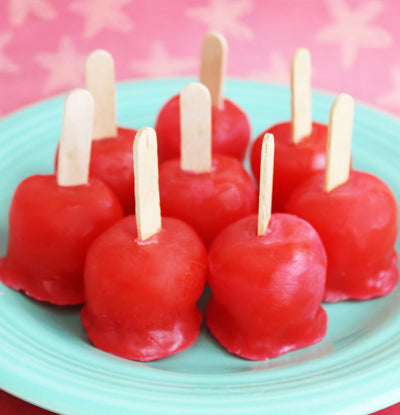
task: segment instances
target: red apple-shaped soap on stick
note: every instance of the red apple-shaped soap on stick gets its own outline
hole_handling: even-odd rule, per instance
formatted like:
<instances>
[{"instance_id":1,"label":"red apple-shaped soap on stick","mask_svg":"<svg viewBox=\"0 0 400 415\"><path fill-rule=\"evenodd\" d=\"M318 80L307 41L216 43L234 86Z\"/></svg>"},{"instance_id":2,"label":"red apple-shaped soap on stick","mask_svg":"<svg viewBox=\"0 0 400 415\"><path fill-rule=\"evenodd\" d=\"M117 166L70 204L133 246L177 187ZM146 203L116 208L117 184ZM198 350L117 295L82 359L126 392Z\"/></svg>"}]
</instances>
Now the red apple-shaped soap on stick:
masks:
<instances>
[{"instance_id":1,"label":"red apple-shaped soap on stick","mask_svg":"<svg viewBox=\"0 0 400 415\"><path fill-rule=\"evenodd\" d=\"M123 216L122 209L118 200L114 194L103 182L96 178L88 179L88 175L93 119L93 99L88 91L79 89L70 93L65 100L64 113L56 175L38 175L30 176L20 183L14 194L9 213L9 240L7 254L0 262L0 277L2 282L12 288L23 291L28 295L36 299L62 305L78 304L84 302L83 287L83 271L85 258L88 247L97 236Z\"/></svg>"},{"instance_id":2,"label":"red apple-shaped soap on stick","mask_svg":"<svg viewBox=\"0 0 400 415\"><path fill-rule=\"evenodd\" d=\"M206 310L207 325L220 344L232 353L251 360L263 360L276 357L290 351L308 346L318 342L325 336L327 325L327 316L321 305L325 284L327 260L323 245L317 233L310 224L295 216L283 213L271 214L271 206L274 148L273 136L266 133L262 147L262 154L259 205L258 215L252 215L238 221L224 229L215 239L209 251L209 283L213 293Z\"/></svg>"},{"instance_id":3,"label":"red apple-shaped soap on stick","mask_svg":"<svg viewBox=\"0 0 400 415\"><path fill-rule=\"evenodd\" d=\"M391 190L382 180L370 174L350 169L350 160L354 105L352 98L345 94L341 94L336 99L331 108L330 116L326 171L314 175L298 186L291 195L286 205L286 211L298 215L312 224L319 234L325 246L328 258L327 280L324 300L332 302L350 299L365 300L370 298L387 294L394 289L398 280L397 257L395 247L398 225L397 203Z\"/></svg>"},{"instance_id":4,"label":"red apple-shaped soap on stick","mask_svg":"<svg viewBox=\"0 0 400 415\"><path fill-rule=\"evenodd\" d=\"M260 173L261 145L265 133L272 133L275 138L275 160L273 204L272 208L274 212L283 212L285 203L290 194L298 184L316 172L325 169L327 134L327 125L312 122L311 115L311 60L309 51L305 49L298 49L294 55L292 62L291 75L291 98L292 120L274 125L256 139L251 150L251 167L255 178L259 181Z\"/></svg>"},{"instance_id":5,"label":"red apple-shaped soap on stick","mask_svg":"<svg viewBox=\"0 0 400 415\"><path fill-rule=\"evenodd\" d=\"M92 245L87 256L85 271L85 288L86 304L82 310L81 319L89 338L97 348L125 358L142 361L148 361L164 357L183 350L193 344L199 333L202 314L196 305L204 287L207 269L207 255L205 247L197 233L188 225L178 219L163 217L161 221L158 186L157 143L154 130L144 127L137 133L134 144L134 153L136 216L128 216L103 233Z\"/></svg>"},{"instance_id":6,"label":"red apple-shaped soap on stick","mask_svg":"<svg viewBox=\"0 0 400 415\"><path fill-rule=\"evenodd\" d=\"M181 157L165 161L160 167L160 195L163 214L181 219L193 227L199 234L208 247L214 238L224 227L257 210L257 194L253 181L238 159L223 155L211 154L211 103L209 91L205 86L199 83L190 83L180 93L181 145Z\"/></svg>"},{"instance_id":7,"label":"red apple-shaped soap on stick","mask_svg":"<svg viewBox=\"0 0 400 415\"><path fill-rule=\"evenodd\" d=\"M132 129L117 127L116 118L115 85L114 64L112 56L104 50L95 50L88 57L86 63L86 88L92 93L95 103L92 150L91 152L90 175L99 178L109 186L117 196L126 214L134 212L134 206L133 172L132 167L133 159L132 148L136 131Z\"/></svg>"},{"instance_id":8,"label":"red apple-shaped soap on stick","mask_svg":"<svg viewBox=\"0 0 400 415\"><path fill-rule=\"evenodd\" d=\"M234 157L242 161L244 159L251 132L249 121L245 113L231 101L223 97L224 81L226 69L227 44L225 39L220 33L210 32L203 38L200 75L200 81L210 90L212 102L212 154L220 154ZM160 110L155 126L158 138L160 161L180 157L181 135L179 95L170 99Z\"/></svg>"}]
</instances>

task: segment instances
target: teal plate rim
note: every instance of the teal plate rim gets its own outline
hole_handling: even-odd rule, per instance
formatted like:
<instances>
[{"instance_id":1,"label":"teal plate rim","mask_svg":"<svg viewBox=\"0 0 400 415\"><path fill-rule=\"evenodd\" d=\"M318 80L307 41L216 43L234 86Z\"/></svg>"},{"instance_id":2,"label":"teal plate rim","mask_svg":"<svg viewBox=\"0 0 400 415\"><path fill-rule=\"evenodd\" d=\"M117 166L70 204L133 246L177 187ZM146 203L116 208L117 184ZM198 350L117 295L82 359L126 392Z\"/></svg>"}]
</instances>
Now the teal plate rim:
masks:
<instances>
[{"instance_id":1,"label":"teal plate rim","mask_svg":"<svg viewBox=\"0 0 400 415\"><path fill-rule=\"evenodd\" d=\"M57 308L36 302L0 284L0 387L23 399L56 412L66 414L183 414L215 413L222 414L263 413L286 414L366 414L398 402L400 398L400 288L387 297L366 302L349 302L325 305L329 319L328 336L318 345L265 362L248 362L231 355L218 346L204 326L196 345L179 355L148 364L125 361L92 348L79 324L79 308ZM0 248L2 257L6 246L8 209L13 191L20 180L29 174L51 172L53 156L61 124L63 95L27 107L0 120L0 171L2 178L0 185ZM396 196L400 201L400 175L398 171L400 121L384 112L356 103L353 145L355 167L377 174L389 183ZM193 78L133 81L119 84L117 91L119 124L138 128L145 125L153 125L157 112L163 103ZM285 86L252 81L228 80L225 93L248 112L253 126L253 138L270 124L290 118L289 89ZM314 91L313 96L313 119L326 123L334 95Z\"/></svg>"}]
</instances>

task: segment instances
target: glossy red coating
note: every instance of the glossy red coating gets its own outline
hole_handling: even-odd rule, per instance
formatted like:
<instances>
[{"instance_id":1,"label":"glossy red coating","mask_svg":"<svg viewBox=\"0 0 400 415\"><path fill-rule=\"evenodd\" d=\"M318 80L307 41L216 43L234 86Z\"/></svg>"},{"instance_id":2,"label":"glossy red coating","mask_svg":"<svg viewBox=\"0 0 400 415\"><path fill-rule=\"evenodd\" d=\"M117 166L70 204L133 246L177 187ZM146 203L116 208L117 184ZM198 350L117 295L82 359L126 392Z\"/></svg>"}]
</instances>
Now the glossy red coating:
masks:
<instances>
[{"instance_id":1,"label":"glossy red coating","mask_svg":"<svg viewBox=\"0 0 400 415\"><path fill-rule=\"evenodd\" d=\"M251 215L227 227L216 237L209 251L209 284L213 293L206 310L207 323L212 333L225 348L232 353L251 360L263 360L279 356L289 351L305 347L318 342L325 336L327 325L327 315L321 305L325 284L327 260L323 245L316 231L305 221L292 215L278 213L272 215L270 223L265 235L261 237L257 236L257 215Z\"/></svg>"},{"instance_id":2,"label":"glossy red coating","mask_svg":"<svg viewBox=\"0 0 400 415\"><path fill-rule=\"evenodd\" d=\"M109 186L118 198L123 208L125 216L135 211L134 187L133 162L133 142L136 134L136 130L126 128L118 127L118 133L117 137L104 138L99 140L92 140L91 152L90 169L89 174L100 179ZM55 161L55 168L57 171L58 153L57 149Z\"/></svg>"},{"instance_id":3,"label":"glossy red coating","mask_svg":"<svg viewBox=\"0 0 400 415\"><path fill-rule=\"evenodd\" d=\"M87 185L71 187L63 187L57 186L55 175L36 175L27 178L17 187L11 204L9 216L9 238L7 255L0 260L0 278L3 283L12 288L24 291L28 295L38 300L45 301L60 305L78 304L84 302L83 287L83 272L86 253L89 246L97 236L123 216L122 207L113 192L102 182L92 177Z\"/></svg>"},{"instance_id":4,"label":"glossy red coating","mask_svg":"<svg viewBox=\"0 0 400 415\"><path fill-rule=\"evenodd\" d=\"M221 154L237 158L242 161L245 156L248 143L250 139L251 131L249 121L246 114L235 104L228 99L224 99L222 109L212 106L212 150L213 154ZM158 142L159 158L160 162L173 158L180 158L180 144L181 140L180 127L180 117L179 96L174 96L163 106L158 115L155 127L157 134Z\"/></svg>"},{"instance_id":5,"label":"glossy red coating","mask_svg":"<svg viewBox=\"0 0 400 415\"><path fill-rule=\"evenodd\" d=\"M223 228L239 219L257 211L258 196L253 180L237 159L220 155L213 155L212 171L208 173L198 173L183 171L180 167L180 160L176 159L169 160L160 165L159 176L160 198L162 211L164 215L178 218L186 222L194 228L202 238L207 248L214 238Z\"/></svg>"},{"instance_id":6,"label":"glossy red coating","mask_svg":"<svg viewBox=\"0 0 400 415\"><path fill-rule=\"evenodd\" d=\"M293 192L286 205L286 210L303 218L311 223L319 234L325 246L328 258L327 284L324 300L329 302L351 299L365 300L370 298L387 294L394 289L398 280L397 257L395 247L398 225L396 197L386 184L378 178L365 172L352 171L347 182L328 193L323 191L324 173L317 174L305 181Z\"/></svg>"},{"instance_id":7,"label":"glossy red coating","mask_svg":"<svg viewBox=\"0 0 400 415\"><path fill-rule=\"evenodd\" d=\"M314 122L311 135L303 138L297 145L292 142L291 122L284 122L273 126L258 136L253 145L250 158L252 171L258 183L260 178L261 147L263 138L266 132L274 134L275 142L274 174L272 208L274 212L283 212L285 203L292 191L304 180L315 173L324 170L326 162L327 125Z\"/></svg>"},{"instance_id":8,"label":"glossy red coating","mask_svg":"<svg viewBox=\"0 0 400 415\"><path fill-rule=\"evenodd\" d=\"M134 188L133 163L133 142L135 137L136 131L132 129L118 127L118 133L117 137L94 140L92 142L90 169L90 175L99 178L111 188L118 198L123 208L125 215L133 213L135 209Z\"/></svg>"},{"instance_id":9,"label":"glossy red coating","mask_svg":"<svg viewBox=\"0 0 400 415\"><path fill-rule=\"evenodd\" d=\"M85 287L86 303L81 314L82 323L89 337L95 346L107 352L129 359L144 361L154 360L183 350L193 344L198 336L202 315L196 304L204 288L207 269L207 253L202 241L193 229L178 219L162 217L162 230L145 241L139 240L137 236L136 219L133 215L125 218L106 231L92 245L88 252L85 270Z\"/></svg>"}]
</instances>

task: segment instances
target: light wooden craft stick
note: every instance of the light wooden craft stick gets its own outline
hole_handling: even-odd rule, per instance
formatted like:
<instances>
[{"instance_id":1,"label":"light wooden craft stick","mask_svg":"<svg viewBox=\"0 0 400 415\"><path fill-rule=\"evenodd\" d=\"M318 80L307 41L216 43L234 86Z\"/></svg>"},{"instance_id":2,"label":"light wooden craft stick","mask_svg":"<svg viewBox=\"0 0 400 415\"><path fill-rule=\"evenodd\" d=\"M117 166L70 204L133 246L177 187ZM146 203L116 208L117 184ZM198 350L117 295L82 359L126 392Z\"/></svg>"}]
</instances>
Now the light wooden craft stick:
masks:
<instances>
[{"instance_id":1,"label":"light wooden craft stick","mask_svg":"<svg viewBox=\"0 0 400 415\"><path fill-rule=\"evenodd\" d=\"M92 135L94 110L94 100L90 93L84 89L75 89L67 95L64 104L64 109L58 158L57 177L57 182L59 186L74 186L88 184L88 176L90 159Z\"/></svg>"},{"instance_id":2,"label":"light wooden craft stick","mask_svg":"<svg viewBox=\"0 0 400 415\"><path fill-rule=\"evenodd\" d=\"M201 59L200 78L200 82L205 85L210 90L212 104L218 108L222 108L223 104L223 97L224 83L226 71L227 49L227 43L225 38L220 33L214 32L210 32L203 38L202 45Z\"/></svg>"},{"instance_id":3,"label":"light wooden craft stick","mask_svg":"<svg viewBox=\"0 0 400 415\"><path fill-rule=\"evenodd\" d=\"M303 137L310 135L312 131L311 100L311 60L310 53L306 48L301 48L296 50L292 60L291 71L291 100L292 122L292 140L294 144L299 143Z\"/></svg>"},{"instance_id":4,"label":"light wooden craft stick","mask_svg":"<svg viewBox=\"0 0 400 415\"><path fill-rule=\"evenodd\" d=\"M212 141L211 118L211 101L210 94L206 86L199 83L192 83L185 86L180 95L180 115L181 137L181 169L185 171L190 171L198 173L202 173L211 171L212 165Z\"/></svg>"},{"instance_id":5,"label":"light wooden craft stick","mask_svg":"<svg viewBox=\"0 0 400 415\"><path fill-rule=\"evenodd\" d=\"M95 111L93 131L93 139L97 140L99 139L117 136L116 106L115 97L115 79L114 62L111 54L104 50L95 50L87 58L85 67L86 87L93 96L95 101Z\"/></svg>"},{"instance_id":6,"label":"light wooden craft stick","mask_svg":"<svg viewBox=\"0 0 400 415\"><path fill-rule=\"evenodd\" d=\"M161 230L161 220L160 201L158 181L157 137L154 129L147 127L143 127L137 132L133 146L135 189L135 212L139 240L146 240Z\"/></svg>"},{"instance_id":7,"label":"light wooden craft stick","mask_svg":"<svg viewBox=\"0 0 400 415\"><path fill-rule=\"evenodd\" d=\"M274 157L274 136L269 133L264 135L262 144L261 155L260 180L259 193L258 222L257 236L264 236L269 224L271 216L272 195L273 181Z\"/></svg>"},{"instance_id":8,"label":"light wooden craft stick","mask_svg":"<svg viewBox=\"0 0 400 415\"><path fill-rule=\"evenodd\" d=\"M353 124L354 112L354 100L349 94L339 94L336 98L331 108L330 113L328 131L327 154L327 160L326 164L324 190L329 192L347 181L350 173L351 159L351 145Z\"/></svg>"}]
</instances>

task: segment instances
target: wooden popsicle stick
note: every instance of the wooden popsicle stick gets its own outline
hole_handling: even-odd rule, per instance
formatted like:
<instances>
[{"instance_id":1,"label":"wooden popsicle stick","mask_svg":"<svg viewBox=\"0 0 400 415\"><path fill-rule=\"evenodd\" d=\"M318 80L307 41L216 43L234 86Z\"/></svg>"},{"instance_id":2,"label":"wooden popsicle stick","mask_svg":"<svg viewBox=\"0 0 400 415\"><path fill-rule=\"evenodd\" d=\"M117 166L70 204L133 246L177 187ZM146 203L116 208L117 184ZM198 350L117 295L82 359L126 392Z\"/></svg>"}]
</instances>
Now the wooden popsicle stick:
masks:
<instances>
[{"instance_id":1,"label":"wooden popsicle stick","mask_svg":"<svg viewBox=\"0 0 400 415\"><path fill-rule=\"evenodd\" d=\"M291 100L292 122L292 140L294 144L299 143L303 137L310 135L312 131L311 100L311 58L310 53L306 48L301 48L296 50L292 60L291 71Z\"/></svg>"},{"instance_id":2,"label":"wooden popsicle stick","mask_svg":"<svg viewBox=\"0 0 400 415\"><path fill-rule=\"evenodd\" d=\"M274 138L273 134L268 133L264 135L262 144L261 155L260 181L259 192L258 222L257 236L264 236L269 224L271 216L272 196L273 180L274 158Z\"/></svg>"},{"instance_id":3,"label":"wooden popsicle stick","mask_svg":"<svg viewBox=\"0 0 400 415\"><path fill-rule=\"evenodd\" d=\"M218 32L209 32L202 40L201 65L200 70L200 82L206 86L210 92L212 104L218 108L222 108L223 104L223 97L224 83L226 71L227 49L227 43L225 38Z\"/></svg>"},{"instance_id":4,"label":"wooden popsicle stick","mask_svg":"<svg viewBox=\"0 0 400 415\"><path fill-rule=\"evenodd\" d=\"M117 136L116 104L115 99L115 77L114 62L110 53L104 50L99 49L92 52L87 58L85 68L86 88L93 95L95 103L95 110L93 132L93 139L96 140L104 138L113 137Z\"/></svg>"},{"instance_id":5,"label":"wooden popsicle stick","mask_svg":"<svg viewBox=\"0 0 400 415\"><path fill-rule=\"evenodd\" d=\"M59 186L74 186L87 184L88 180L91 146L93 125L94 109L94 101L92 96L86 89L75 89L67 95L64 104L64 109L58 158L58 165L56 174L57 178L57 182Z\"/></svg>"},{"instance_id":6,"label":"wooden popsicle stick","mask_svg":"<svg viewBox=\"0 0 400 415\"><path fill-rule=\"evenodd\" d=\"M350 175L351 157L351 145L353 124L354 112L354 100L349 94L340 94L335 99L330 111L328 131L327 154L327 159L326 164L324 190L329 192L347 181Z\"/></svg>"},{"instance_id":7,"label":"wooden popsicle stick","mask_svg":"<svg viewBox=\"0 0 400 415\"><path fill-rule=\"evenodd\" d=\"M158 178L157 138L154 129L147 127L143 127L136 134L133 146L134 169L135 187L135 212L139 240L146 240L161 230L161 217Z\"/></svg>"},{"instance_id":8,"label":"wooden popsicle stick","mask_svg":"<svg viewBox=\"0 0 400 415\"><path fill-rule=\"evenodd\" d=\"M212 151L211 106L211 98L207 87L199 83L192 83L185 86L180 95L180 115L181 137L181 160L180 165L182 170L202 173L211 171L212 165Z\"/></svg>"}]
</instances>

